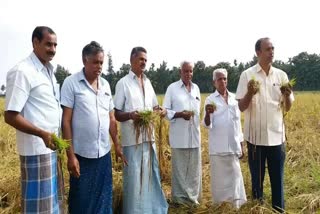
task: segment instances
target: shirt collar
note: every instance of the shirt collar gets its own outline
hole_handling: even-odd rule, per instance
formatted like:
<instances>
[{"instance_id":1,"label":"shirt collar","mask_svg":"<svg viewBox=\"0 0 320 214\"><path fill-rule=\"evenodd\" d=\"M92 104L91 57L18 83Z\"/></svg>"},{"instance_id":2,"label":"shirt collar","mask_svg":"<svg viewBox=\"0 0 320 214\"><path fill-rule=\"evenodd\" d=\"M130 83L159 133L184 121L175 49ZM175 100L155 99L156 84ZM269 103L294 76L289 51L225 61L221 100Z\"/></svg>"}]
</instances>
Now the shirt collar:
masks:
<instances>
[{"instance_id":1,"label":"shirt collar","mask_svg":"<svg viewBox=\"0 0 320 214\"><path fill-rule=\"evenodd\" d=\"M215 92L213 94L214 97L217 97L222 95L217 91L219 90L215 90ZM231 93L227 90L228 98L229 98Z\"/></svg>"},{"instance_id":2,"label":"shirt collar","mask_svg":"<svg viewBox=\"0 0 320 214\"><path fill-rule=\"evenodd\" d=\"M258 62L256 65L256 72L258 73L262 71L264 71ZM269 72L269 74L271 74L273 70L273 66L271 66Z\"/></svg>"},{"instance_id":3,"label":"shirt collar","mask_svg":"<svg viewBox=\"0 0 320 214\"><path fill-rule=\"evenodd\" d=\"M79 82L82 81L87 81L85 76L84 74L85 70L84 69L86 68L82 68L80 72L78 74L77 78ZM101 76L99 76L98 79L99 82L98 87L99 87L98 89L103 86L103 81L101 80Z\"/></svg>"},{"instance_id":4,"label":"shirt collar","mask_svg":"<svg viewBox=\"0 0 320 214\"><path fill-rule=\"evenodd\" d=\"M80 72L78 74L78 81L80 81L85 80L84 69L83 67Z\"/></svg>"},{"instance_id":5,"label":"shirt collar","mask_svg":"<svg viewBox=\"0 0 320 214\"><path fill-rule=\"evenodd\" d=\"M128 75L129 75L130 78L135 79L137 78L136 74L131 70L130 70ZM146 79L146 75L144 73L142 74L144 81Z\"/></svg>"},{"instance_id":6,"label":"shirt collar","mask_svg":"<svg viewBox=\"0 0 320 214\"><path fill-rule=\"evenodd\" d=\"M179 86L181 87L185 86L181 78L179 81ZM195 87L194 86L192 82L190 82L191 84L191 88Z\"/></svg>"},{"instance_id":7,"label":"shirt collar","mask_svg":"<svg viewBox=\"0 0 320 214\"><path fill-rule=\"evenodd\" d=\"M36 68L39 72L43 70L42 69L46 68L46 71L48 68L50 72L53 72L53 67L51 63L49 61L47 66L44 66L34 52L33 51L30 55L30 57Z\"/></svg>"}]
</instances>

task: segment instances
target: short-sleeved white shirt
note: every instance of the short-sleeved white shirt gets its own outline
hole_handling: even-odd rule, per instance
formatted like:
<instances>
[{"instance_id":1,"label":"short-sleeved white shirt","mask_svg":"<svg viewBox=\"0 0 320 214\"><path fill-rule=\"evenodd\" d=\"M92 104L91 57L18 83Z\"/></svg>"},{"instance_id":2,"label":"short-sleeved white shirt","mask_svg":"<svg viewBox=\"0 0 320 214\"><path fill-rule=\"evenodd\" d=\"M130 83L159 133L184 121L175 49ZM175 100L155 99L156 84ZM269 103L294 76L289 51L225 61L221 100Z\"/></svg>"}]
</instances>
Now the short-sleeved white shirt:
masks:
<instances>
[{"instance_id":1,"label":"short-sleeved white shirt","mask_svg":"<svg viewBox=\"0 0 320 214\"><path fill-rule=\"evenodd\" d=\"M115 109L125 112L137 111L148 110L153 110L153 107L157 106L158 104L157 98L153 88L149 79L143 74L145 97L139 85L137 77L131 70L129 73L118 81L116 85L114 100ZM132 120L128 120L121 123L121 138L122 146L129 146L136 145L136 137ZM142 133L139 138L138 143L149 141L154 141L154 134L152 135L152 139L148 139L147 133Z\"/></svg>"},{"instance_id":2,"label":"short-sleeved white shirt","mask_svg":"<svg viewBox=\"0 0 320 214\"><path fill-rule=\"evenodd\" d=\"M216 110L210 116L210 120L211 122L208 127L205 123L203 117L203 125L209 129L208 136L209 134L209 155L227 155L232 154L241 155L241 142L243 141L243 137L241 125L241 114L239 109L237 100L235 99L235 95L229 92L228 93L228 103L226 103L224 99L217 90L206 98L204 105L204 113L205 111L205 106L214 102L216 106Z\"/></svg>"},{"instance_id":3,"label":"short-sleeved white shirt","mask_svg":"<svg viewBox=\"0 0 320 214\"><path fill-rule=\"evenodd\" d=\"M8 72L6 86L7 84L5 111L14 111L19 112L24 118L37 127L49 132L59 133L61 118L61 113L59 87L53 72L53 66L50 64L44 66L32 51L31 55L19 63ZM16 134L17 148L20 155L25 156L38 155L51 153L53 151L46 147L42 139L36 136L24 133L16 129Z\"/></svg>"},{"instance_id":4,"label":"short-sleeved white shirt","mask_svg":"<svg viewBox=\"0 0 320 214\"><path fill-rule=\"evenodd\" d=\"M109 114L114 108L111 91L109 84L106 80L100 77L97 92L93 89L87 81L84 75L84 69L66 78L61 89L61 105L73 109L72 122L72 140L74 151L77 154L83 157L90 158L100 158L109 152L111 147L109 134L110 116Z\"/></svg>"},{"instance_id":5,"label":"short-sleeved white shirt","mask_svg":"<svg viewBox=\"0 0 320 214\"><path fill-rule=\"evenodd\" d=\"M191 82L191 90L189 93L182 80L180 80L169 85L164 98L163 107L167 109L167 118L170 122L169 141L172 148L196 148L200 147L200 112L201 98L200 91L197 85ZM176 112L181 112L185 110L194 112L194 116L190 120L186 120L182 118L173 118Z\"/></svg>"},{"instance_id":6,"label":"short-sleeved white shirt","mask_svg":"<svg viewBox=\"0 0 320 214\"><path fill-rule=\"evenodd\" d=\"M268 77L259 64L258 64L242 72L237 89L236 95L236 99L239 100L243 98L247 92L247 84L253 77L260 82L260 89L258 93L254 95L248 108L244 112L244 139L252 144L266 146L274 146L282 144L285 140L285 129L283 119L283 115L281 107L281 102L283 98L280 89L282 82L288 82L287 74L283 71L271 66ZM293 102L294 98L292 92L290 98Z\"/></svg>"}]
</instances>

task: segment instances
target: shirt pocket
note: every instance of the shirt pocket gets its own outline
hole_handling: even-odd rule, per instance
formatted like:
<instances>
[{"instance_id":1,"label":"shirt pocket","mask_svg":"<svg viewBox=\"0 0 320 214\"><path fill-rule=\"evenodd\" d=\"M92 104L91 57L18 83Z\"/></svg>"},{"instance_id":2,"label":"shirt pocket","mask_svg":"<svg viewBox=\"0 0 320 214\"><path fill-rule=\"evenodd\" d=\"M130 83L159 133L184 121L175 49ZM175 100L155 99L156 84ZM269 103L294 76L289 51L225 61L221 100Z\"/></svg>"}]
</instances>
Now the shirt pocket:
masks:
<instances>
[{"instance_id":1,"label":"shirt pocket","mask_svg":"<svg viewBox=\"0 0 320 214\"><path fill-rule=\"evenodd\" d=\"M100 94L99 97L98 102L99 100L99 107L100 107L104 110L108 112L110 111L110 107L111 95L109 95L109 94L105 92L105 93Z\"/></svg>"},{"instance_id":2,"label":"shirt pocket","mask_svg":"<svg viewBox=\"0 0 320 214\"><path fill-rule=\"evenodd\" d=\"M273 83L270 90L270 97L272 97L272 100L275 101L280 101L281 97L281 90L280 92L281 83Z\"/></svg>"},{"instance_id":3,"label":"shirt pocket","mask_svg":"<svg viewBox=\"0 0 320 214\"><path fill-rule=\"evenodd\" d=\"M197 115L200 115L200 105L201 105L200 101L200 97L196 96L194 97L192 97L191 103L192 107L191 105L191 110L195 112L194 113Z\"/></svg>"}]
</instances>

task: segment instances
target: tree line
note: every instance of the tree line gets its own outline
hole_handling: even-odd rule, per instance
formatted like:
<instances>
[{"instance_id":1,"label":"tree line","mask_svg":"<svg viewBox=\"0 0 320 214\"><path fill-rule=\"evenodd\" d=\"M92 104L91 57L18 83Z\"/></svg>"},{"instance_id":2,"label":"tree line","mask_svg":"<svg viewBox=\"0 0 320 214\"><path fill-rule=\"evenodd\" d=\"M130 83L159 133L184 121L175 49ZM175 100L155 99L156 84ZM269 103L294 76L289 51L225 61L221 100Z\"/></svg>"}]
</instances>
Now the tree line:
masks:
<instances>
[{"instance_id":1,"label":"tree line","mask_svg":"<svg viewBox=\"0 0 320 214\"><path fill-rule=\"evenodd\" d=\"M296 78L296 85L294 86L294 90L299 91L313 91L320 90L320 55L316 54L309 54L306 52L303 52L291 58L286 62L279 60L274 61L273 66L283 70L288 74L289 79ZM220 62L213 66L208 66L202 61L198 61L194 64L193 77L193 82L198 85L202 93L210 93L213 91L212 84L212 72L217 68L225 68L228 72L228 90L235 92L241 72L254 65L257 63L257 57L254 56L250 62L244 63L239 63L235 59L233 63L225 62ZM179 80L179 67L168 68L167 62L163 61L157 69L154 63L152 63L149 69L145 73L152 83L154 89L157 94L164 94L169 84ZM118 71L115 71L113 66L111 53L108 53L108 65L106 71L102 73L102 77L108 80L113 94L115 91L115 86L118 81L130 71L130 64L123 64ZM70 74L68 70L59 65L55 74L58 82L62 85L63 80Z\"/></svg>"}]
</instances>

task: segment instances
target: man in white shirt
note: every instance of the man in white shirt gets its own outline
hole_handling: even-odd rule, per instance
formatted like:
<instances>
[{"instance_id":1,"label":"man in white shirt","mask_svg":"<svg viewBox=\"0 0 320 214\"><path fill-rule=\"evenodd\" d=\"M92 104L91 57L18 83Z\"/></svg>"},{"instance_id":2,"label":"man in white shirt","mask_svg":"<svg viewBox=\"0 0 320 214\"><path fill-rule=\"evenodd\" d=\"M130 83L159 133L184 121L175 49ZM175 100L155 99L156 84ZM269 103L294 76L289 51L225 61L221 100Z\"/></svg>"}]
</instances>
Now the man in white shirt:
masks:
<instances>
[{"instance_id":1,"label":"man in white shirt","mask_svg":"<svg viewBox=\"0 0 320 214\"><path fill-rule=\"evenodd\" d=\"M244 112L244 138L247 142L248 150L248 156L252 185L252 193L254 199L263 200L263 184L265 172L265 166L267 161L272 193L272 205L274 209L280 212L284 212L284 193L283 188L284 172L285 150L285 140L284 113L290 110L293 100L294 100L291 88L280 89L283 83L288 83L288 78L285 72L272 66L274 51L273 45L269 38L261 38L256 42L255 49L258 59L258 63L254 66L246 70L241 74L236 94L236 99L239 100L239 109ZM260 84L255 84L257 80Z\"/></svg>"},{"instance_id":2,"label":"man in white shirt","mask_svg":"<svg viewBox=\"0 0 320 214\"><path fill-rule=\"evenodd\" d=\"M118 141L117 126L113 111L114 106L113 104L111 90L108 82L100 76L104 60L104 51L98 42L92 41L83 48L82 57L84 67L81 71L66 78L61 89L61 104L63 107L63 135L65 139L72 139L72 143L67 152L68 158L68 169L70 174L69 209L69 213L112 213L112 176L111 151L111 145L109 137L109 132L115 147L116 157L119 157L127 164Z\"/></svg>"},{"instance_id":3,"label":"man in white shirt","mask_svg":"<svg viewBox=\"0 0 320 214\"><path fill-rule=\"evenodd\" d=\"M16 128L16 139L18 152L20 156L21 172L21 186L22 192L21 209L21 213L64 213L60 210L58 199L57 164L57 155L55 151L55 145L51 138L51 133L59 134L61 119L61 111L59 99L59 87L54 75L54 69L50 62L53 58L56 52L57 40L57 36L51 28L44 26L39 26L34 29L32 36L33 52L26 58L9 71L7 75L7 86L5 110L5 122Z\"/></svg>"},{"instance_id":4,"label":"man in white shirt","mask_svg":"<svg viewBox=\"0 0 320 214\"><path fill-rule=\"evenodd\" d=\"M204 104L205 108L205 113L203 121L204 126L209 129L209 143L211 186L213 203L230 202L237 208L238 208L247 201L246 196L239 158L243 157L242 144L243 138L241 126L241 115L235 95L227 90L227 69L216 69L213 73L213 84L216 89L216 91L207 97Z\"/></svg>"},{"instance_id":5,"label":"man in white shirt","mask_svg":"<svg viewBox=\"0 0 320 214\"><path fill-rule=\"evenodd\" d=\"M131 69L127 75L119 80L116 85L116 90L114 98L115 114L116 119L121 123L121 141L124 154L128 161L129 165L124 167L123 172L123 214L163 214L168 212L168 205L161 187L161 183L158 162L155 149L154 136L154 132L151 137L145 131L141 130L138 142L136 140L136 135L133 122L139 119L139 111L149 110L160 111L160 114L164 115L165 111L158 107L158 103L156 95L149 79L145 76L144 72L147 60L147 52L145 48L141 47L136 47L132 49L130 57Z\"/></svg>"},{"instance_id":6,"label":"man in white shirt","mask_svg":"<svg viewBox=\"0 0 320 214\"><path fill-rule=\"evenodd\" d=\"M180 80L169 85L166 92L163 105L167 112L167 118L170 122L169 140L171 148L172 158L172 191L172 201L179 204L187 204L185 205L199 204L201 197L202 182L201 175L201 165L200 118L200 111L201 97L199 88L196 84L192 83L193 69L192 63L185 61L181 62L180 76Z\"/></svg>"}]
</instances>

